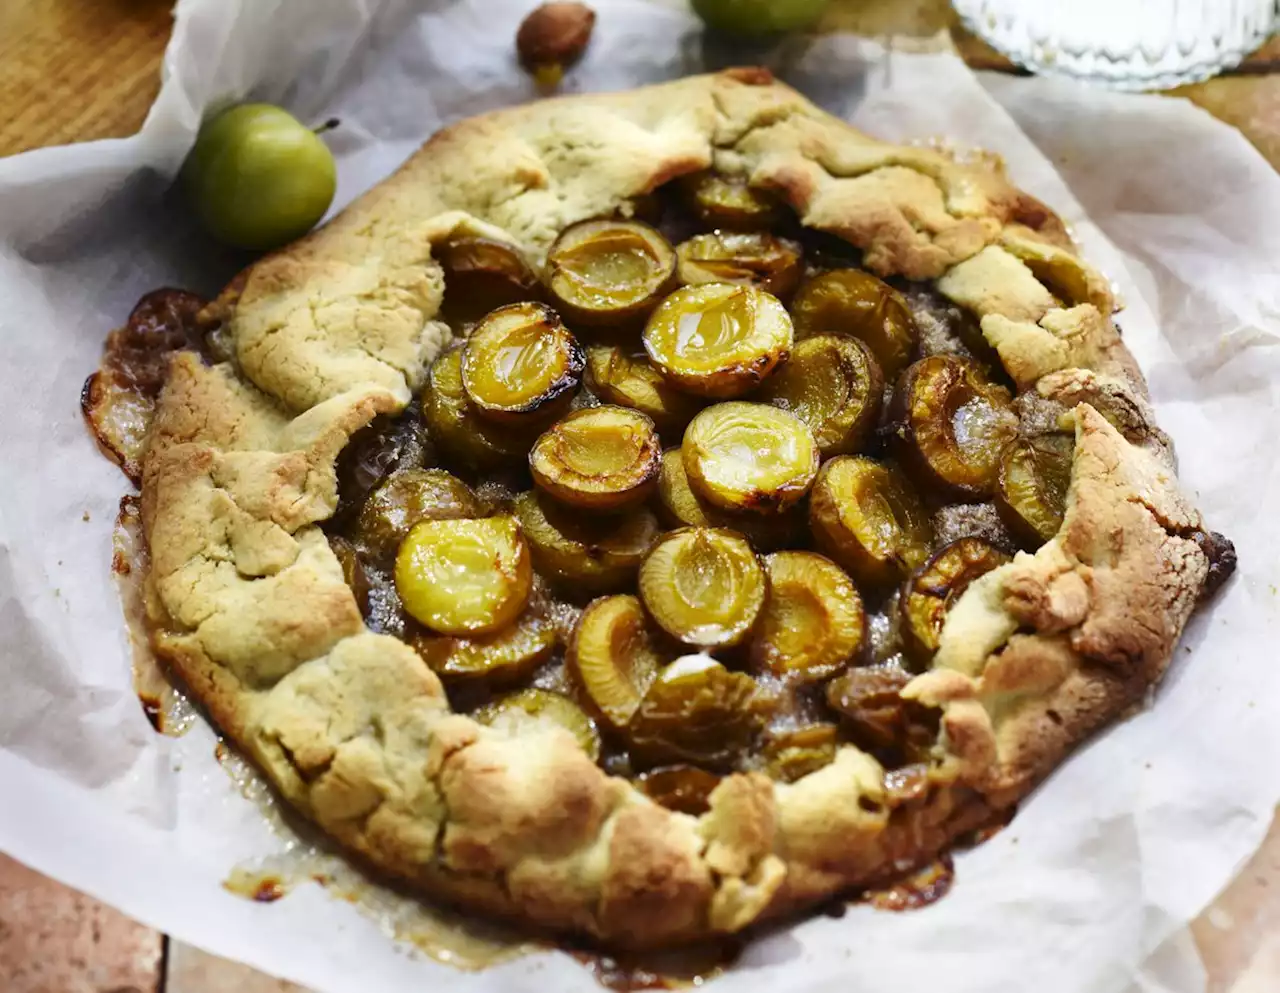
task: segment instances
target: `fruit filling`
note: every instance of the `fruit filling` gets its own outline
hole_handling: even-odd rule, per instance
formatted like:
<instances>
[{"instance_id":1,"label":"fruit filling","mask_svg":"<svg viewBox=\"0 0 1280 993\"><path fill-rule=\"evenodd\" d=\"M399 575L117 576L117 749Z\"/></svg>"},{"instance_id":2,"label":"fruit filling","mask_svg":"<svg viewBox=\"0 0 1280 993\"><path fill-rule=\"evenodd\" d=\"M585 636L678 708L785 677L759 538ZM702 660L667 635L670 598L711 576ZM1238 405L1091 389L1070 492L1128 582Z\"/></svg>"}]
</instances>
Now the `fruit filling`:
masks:
<instances>
[{"instance_id":1,"label":"fruit filling","mask_svg":"<svg viewBox=\"0 0 1280 993\"><path fill-rule=\"evenodd\" d=\"M355 437L339 462L339 510L328 526L332 547L370 627L402 638L442 680L454 707L501 733L565 732L610 773L629 777L647 797L675 810L699 814L725 773L754 769L786 784L804 778L853 745L895 769L931 761L938 714L900 696L913 674L929 667L949 613L970 587L1020 547L1032 549L1055 536L1066 508L1074 442L1054 418L1022 423L1004 372L974 337L974 321L924 285L890 285L857 267L857 252L801 230L771 195L708 172L639 197L618 216L577 223L558 235L542 267L503 242L461 235L435 248L446 282L444 310L460 338L432 363L420 394L400 418L381 420Z\"/></svg>"}]
</instances>

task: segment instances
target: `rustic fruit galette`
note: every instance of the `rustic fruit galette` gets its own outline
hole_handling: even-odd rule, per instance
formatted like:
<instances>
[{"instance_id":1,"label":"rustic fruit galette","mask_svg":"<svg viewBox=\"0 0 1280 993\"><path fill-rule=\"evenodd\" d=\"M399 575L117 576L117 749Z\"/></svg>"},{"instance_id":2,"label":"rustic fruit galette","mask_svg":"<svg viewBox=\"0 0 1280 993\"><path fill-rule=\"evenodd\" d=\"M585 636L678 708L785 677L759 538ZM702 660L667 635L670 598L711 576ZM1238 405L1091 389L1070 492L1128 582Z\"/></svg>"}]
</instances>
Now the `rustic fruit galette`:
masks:
<instances>
[{"instance_id":1,"label":"rustic fruit galette","mask_svg":"<svg viewBox=\"0 0 1280 993\"><path fill-rule=\"evenodd\" d=\"M150 296L113 340L84 400L99 437L141 479L151 640L221 730L251 756L285 798L361 859L430 895L617 947L664 946L738 931L849 891L890 882L1008 810L1084 736L1137 705L1165 668L1191 610L1230 572L1235 555L1178 490L1169 440L1154 423L1143 380L1117 332L1107 280L1079 259L1059 219L992 168L867 138L758 71L734 71L626 93L536 103L453 125L322 230L250 267L209 305L173 290Z\"/></svg>"}]
</instances>

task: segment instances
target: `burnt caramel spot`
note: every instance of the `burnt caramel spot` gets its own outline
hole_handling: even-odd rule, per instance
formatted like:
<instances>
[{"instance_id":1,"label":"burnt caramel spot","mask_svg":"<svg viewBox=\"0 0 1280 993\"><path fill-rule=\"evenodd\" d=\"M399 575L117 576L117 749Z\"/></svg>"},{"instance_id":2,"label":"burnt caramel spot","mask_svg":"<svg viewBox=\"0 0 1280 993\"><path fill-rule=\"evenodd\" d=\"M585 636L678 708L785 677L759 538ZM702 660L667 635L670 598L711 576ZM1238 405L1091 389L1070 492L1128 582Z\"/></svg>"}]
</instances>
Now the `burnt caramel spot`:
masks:
<instances>
[{"instance_id":1,"label":"burnt caramel spot","mask_svg":"<svg viewBox=\"0 0 1280 993\"><path fill-rule=\"evenodd\" d=\"M286 891L281 880L275 877L268 877L262 879L253 893L252 898L255 902L268 903L281 899L286 895Z\"/></svg>"},{"instance_id":2,"label":"burnt caramel spot","mask_svg":"<svg viewBox=\"0 0 1280 993\"><path fill-rule=\"evenodd\" d=\"M861 899L877 909L898 912L924 908L938 901L950 891L955 879L954 862L949 854L944 854L936 860L922 867L890 886L883 889L867 891Z\"/></svg>"},{"instance_id":3,"label":"burnt caramel spot","mask_svg":"<svg viewBox=\"0 0 1280 993\"><path fill-rule=\"evenodd\" d=\"M645 990L677 990L699 987L724 973L740 955L743 947L743 939L727 937L721 940L702 943L666 951L644 952L611 955L592 949L577 949L569 951L603 988L624 993Z\"/></svg>"},{"instance_id":4,"label":"burnt caramel spot","mask_svg":"<svg viewBox=\"0 0 1280 993\"><path fill-rule=\"evenodd\" d=\"M139 694L139 700L145 715L157 733L163 733L163 715L162 702L159 697L148 694Z\"/></svg>"},{"instance_id":5,"label":"burnt caramel spot","mask_svg":"<svg viewBox=\"0 0 1280 993\"><path fill-rule=\"evenodd\" d=\"M1201 602L1211 599L1230 578L1237 568L1238 560L1234 543L1218 532L1198 531L1192 536L1208 559L1208 571L1200 595Z\"/></svg>"}]
</instances>

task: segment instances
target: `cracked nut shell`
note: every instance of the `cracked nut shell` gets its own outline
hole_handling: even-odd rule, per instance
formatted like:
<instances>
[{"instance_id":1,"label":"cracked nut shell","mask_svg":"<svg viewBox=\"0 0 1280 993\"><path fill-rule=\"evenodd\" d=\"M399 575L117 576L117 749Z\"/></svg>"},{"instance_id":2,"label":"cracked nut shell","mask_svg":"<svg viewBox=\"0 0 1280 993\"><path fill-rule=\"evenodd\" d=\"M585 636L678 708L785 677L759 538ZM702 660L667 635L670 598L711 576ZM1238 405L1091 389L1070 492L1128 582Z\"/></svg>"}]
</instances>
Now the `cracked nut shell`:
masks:
<instances>
[{"instance_id":1,"label":"cracked nut shell","mask_svg":"<svg viewBox=\"0 0 1280 993\"><path fill-rule=\"evenodd\" d=\"M595 12L585 4L574 2L549 2L537 7L527 15L517 31L516 48L521 63L531 71L550 66L567 67L580 58L590 39L596 18Z\"/></svg>"}]
</instances>

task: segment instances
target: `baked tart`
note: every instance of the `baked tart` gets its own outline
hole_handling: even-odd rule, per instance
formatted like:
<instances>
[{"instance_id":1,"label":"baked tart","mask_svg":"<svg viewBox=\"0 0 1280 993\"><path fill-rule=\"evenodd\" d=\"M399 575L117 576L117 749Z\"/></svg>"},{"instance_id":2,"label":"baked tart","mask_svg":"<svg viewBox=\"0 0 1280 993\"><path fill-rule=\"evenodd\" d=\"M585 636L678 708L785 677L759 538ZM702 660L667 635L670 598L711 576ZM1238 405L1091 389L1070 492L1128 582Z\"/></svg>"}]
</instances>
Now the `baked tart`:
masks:
<instances>
[{"instance_id":1,"label":"baked tart","mask_svg":"<svg viewBox=\"0 0 1280 993\"><path fill-rule=\"evenodd\" d=\"M250 266L209 303L172 290L149 296L113 339L83 401L98 438L140 484L150 641L224 734L246 752L286 800L362 861L427 896L619 949L668 946L739 932L906 874L1007 812L1084 738L1137 706L1163 673L1190 613L1231 570L1235 555L1178 488L1169 441L1155 424L1142 376L1119 335L1107 282L1083 261L1055 216L987 166L869 139L758 70L736 70L624 93L531 103L450 126L325 227Z\"/></svg>"}]
</instances>

